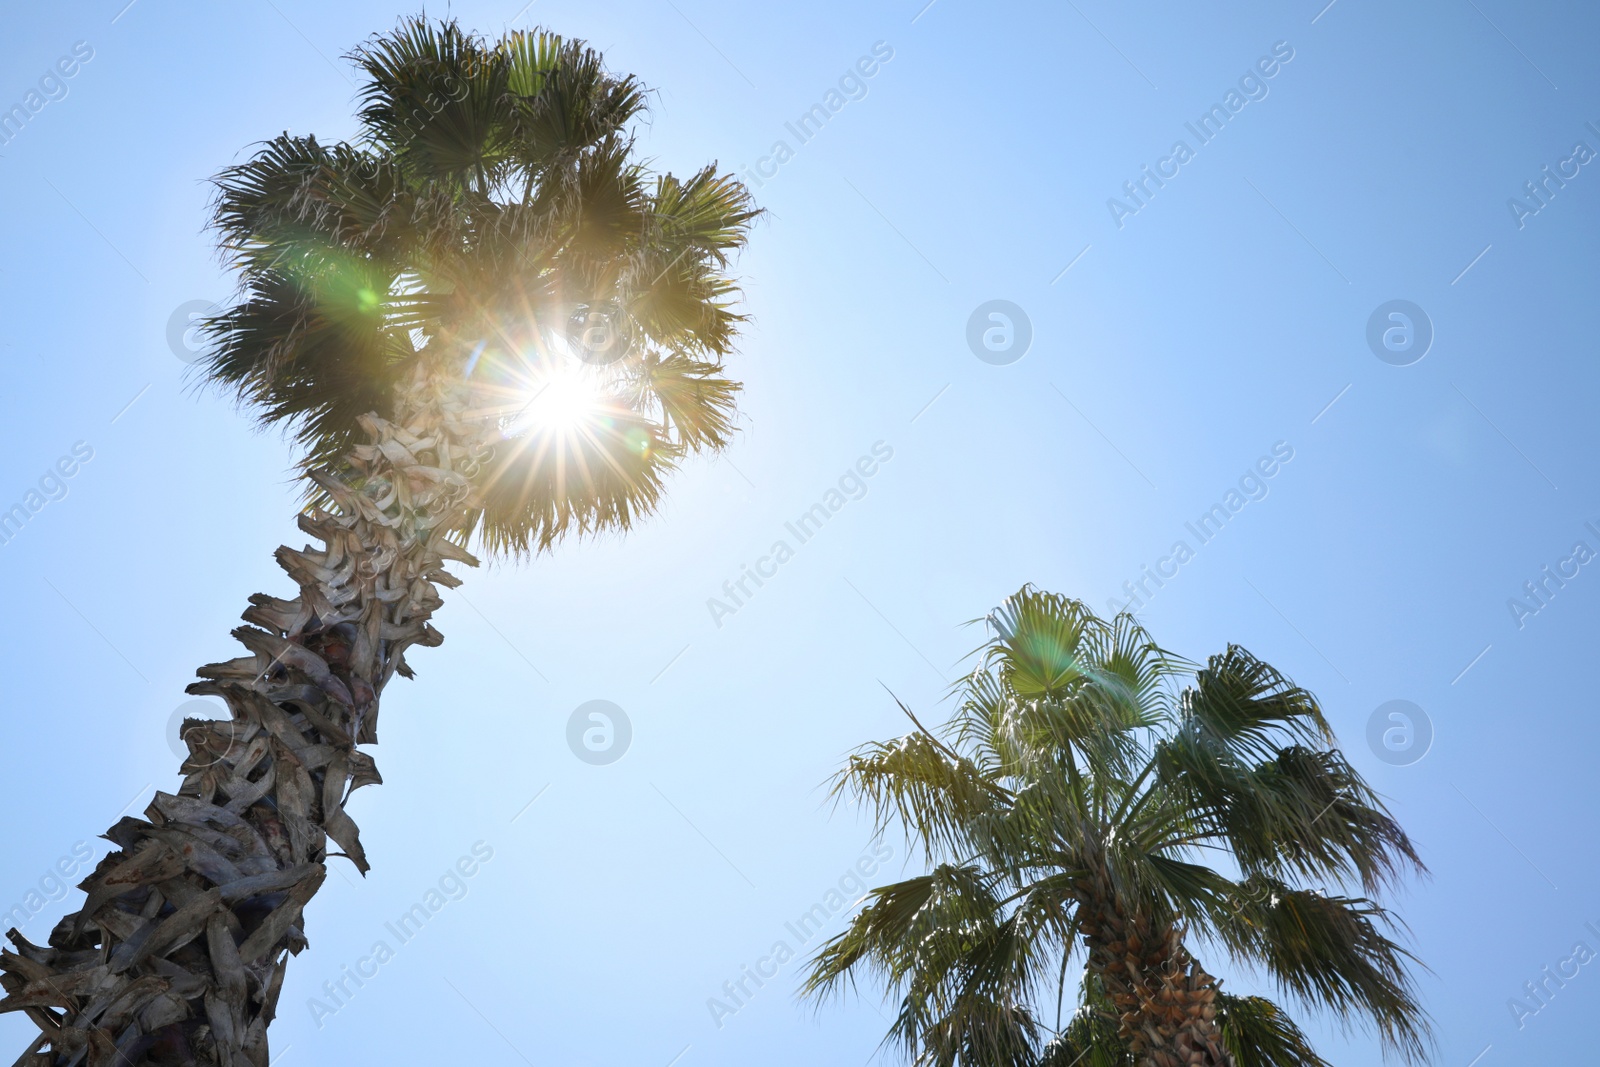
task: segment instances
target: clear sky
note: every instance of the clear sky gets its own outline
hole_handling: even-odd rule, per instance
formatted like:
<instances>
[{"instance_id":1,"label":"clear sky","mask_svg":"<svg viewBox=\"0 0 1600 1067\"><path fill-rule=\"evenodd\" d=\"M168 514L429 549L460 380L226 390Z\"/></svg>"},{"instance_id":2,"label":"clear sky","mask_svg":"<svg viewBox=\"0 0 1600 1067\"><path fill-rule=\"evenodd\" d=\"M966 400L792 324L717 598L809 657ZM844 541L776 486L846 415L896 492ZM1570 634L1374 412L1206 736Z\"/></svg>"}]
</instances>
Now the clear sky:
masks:
<instances>
[{"instance_id":1,"label":"clear sky","mask_svg":"<svg viewBox=\"0 0 1600 1067\"><path fill-rule=\"evenodd\" d=\"M727 455L679 473L662 513L626 539L569 545L527 567L484 567L440 613L446 644L413 657L419 678L389 688L378 762L387 783L354 801L374 873L334 875L308 912L312 951L293 962L273 1033L279 1063L444 1062L470 1040L484 1064L801 1065L866 1062L886 1024L870 1000L813 1011L794 1000L796 959L718 1018L706 1002L801 938L788 927L861 867L892 879L906 850L825 803L821 785L855 744L905 730L884 685L931 718L979 633L961 626L1028 580L1104 607L1130 583L1157 638L1194 658L1240 642L1321 696L1344 745L1419 842L1434 875L1396 901L1412 928L1445 1065L1575 1062L1592 1055L1600 965L1575 962L1578 941L1600 953L1594 642L1600 603L1600 497L1594 421L1600 126L1599 11L1585 4L1311 2L734 4L725 0L472 0L451 9L482 32L537 23L590 41L657 90L642 146L663 167L687 171L710 159L752 175L767 216L740 265L752 320L733 370L746 382L744 432ZM104 850L92 836L175 781L170 722L196 665L237 654L227 634L252 591L286 591L270 551L297 534L287 447L216 398L189 390L167 328L176 308L229 293L204 233L205 178L278 131L348 136L354 89L341 53L413 8L385 2L74 0L9 9L0 49L0 110L24 107L0 155L0 503L39 507L0 551L6 605L0 908ZM592 699L623 708L632 733L621 759L597 766L568 747L568 718ZM473 872L404 944L387 929L465 856ZM1312 1023L1340 1067L1380 1063L1371 1038ZM346 966L377 971L329 1014L307 1005ZM785 528L833 490L844 500L804 544ZM1539 1006L1523 989L1547 967L1567 974ZM40 941L66 905L52 900L22 926ZM770 573L733 604L722 590L750 566ZM0 1040L21 1048L33 1026L7 1015ZM1237 991L1257 981L1211 961ZM1190 530L1216 504L1226 523ZM1422 710L1388 721L1395 699Z\"/></svg>"}]
</instances>

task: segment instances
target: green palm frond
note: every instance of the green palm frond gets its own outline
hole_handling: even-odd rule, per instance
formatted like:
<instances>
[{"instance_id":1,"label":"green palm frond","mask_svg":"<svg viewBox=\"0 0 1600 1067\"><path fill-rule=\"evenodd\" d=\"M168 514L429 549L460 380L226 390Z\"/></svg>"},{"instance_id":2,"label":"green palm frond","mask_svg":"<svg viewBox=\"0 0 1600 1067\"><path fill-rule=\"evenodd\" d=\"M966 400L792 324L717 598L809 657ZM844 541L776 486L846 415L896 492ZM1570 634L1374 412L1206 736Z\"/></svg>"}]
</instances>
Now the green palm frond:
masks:
<instances>
[{"instance_id":1,"label":"green palm frond","mask_svg":"<svg viewBox=\"0 0 1600 1067\"><path fill-rule=\"evenodd\" d=\"M1165 792L1166 809L1184 813L1187 826L1224 842L1246 872L1337 881L1354 877L1370 893L1406 874L1426 872L1413 845L1376 795L1331 743L1331 733L1314 698L1236 645L1223 656L1213 657L1182 696L1178 729L1155 746L1156 782Z\"/></svg>"},{"instance_id":2,"label":"green palm frond","mask_svg":"<svg viewBox=\"0 0 1600 1067\"><path fill-rule=\"evenodd\" d=\"M1120 1036L1114 1016L1081 1009L1063 1030L1044 1046L1037 1061L1037 1067L1136 1067L1135 1059Z\"/></svg>"},{"instance_id":3,"label":"green palm frond","mask_svg":"<svg viewBox=\"0 0 1600 1067\"><path fill-rule=\"evenodd\" d=\"M689 355L675 353L662 356L651 354L642 359L637 379L632 385L636 392L633 402L641 406L653 401L669 436L690 451L720 449L731 441L739 384L723 376L721 363L695 359Z\"/></svg>"},{"instance_id":4,"label":"green palm frond","mask_svg":"<svg viewBox=\"0 0 1600 1067\"><path fill-rule=\"evenodd\" d=\"M377 36L348 56L368 77L359 94L361 106L358 116L372 147L395 160L407 173L423 180L463 185L485 193L503 173L504 131L509 72L506 64L453 22L435 23L416 17L402 22L393 33Z\"/></svg>"},{"instance_id":5,"label":"green palm frond","mask_svg":"<svg viewBox=\"0 0 1600 1067\"><path fill-rule=\"evenodd\" d=\"M996 635L983 652L985 665L996 670L1001 681L1012 691L1024 698L1060 693L1087 675L1092 668L1085 655L1089 643L1084 640L1091 633L1103 634L1107 626L1080 601L1026 587L1000 605L987 618Z\"/></svg>"},{"instance_id":6,"label":"green palm frond","mask_svg":"<svg viewBox=\"0 0 1600 1067\"><path fill-rule=\"evenodd\" d=\"M1260 876L1242 882L1229 906L1209 916L1219 938L1239 961L1260 963L1280 986L1302 1001L1331 1011L1348 1029L1356 1018L1372 1021L1385 1046L1409 1062L1423 1062L1430 1044L1429 1025L1417 1002L1415 984L1409 970L1418 963L1413 955L1388 935L1398 923L1388 911L1374 901L1294 888Z\"/></svg>"},{"instance_id":7,"label":"green palm frond","mask_svg":"<svg viewBox=\"0 0 1600 1067\"><path fill-rule=\"evenodd\" d=\"M977 868L941 865L928 875L876 889L846 930L822 946L804 987L807 995L822 997L839 991L846 980L853 986L858 966L868 969L902 1000L888 1040L903 1045L915 1062L933 1064L975 1063L1016 1064L1037 1046L1039 1028L1026 1002L1049 982L1054 956L1070 938L1070 895L1061 884L1039 883L1010 898L999 897L996 885Z\"/></svg>"},{"instance_id":8,"label":"green palm frond","mask_svg":"<svg viewBox=\"0 0 1600 1067\"><path fill-rule=\"evenodd\" d=\"M953 1067L958 1064L980 1067L1032 1067L1041 1030L1031 1011L1023 1004L1002 1002L979 996L963 996L943 1015L922 1028L918 1052L912 1062L918 1067Z\"/></svg>"},{"instance_id":9,"label":"green palm frond","mask_svg":"<svg viewBox=\"0 0 1600 1067\"><path fill-rule=\"evenodd\" d=\"M1195 685L1184 693L1182 717L1208 740L1243 758L1260 757L1276 750L1280 734L1304 744L1332 743L1335 738L1314 695L1292 684L1275 669L1236 645L1230 645L1224 654L1211 657L1195 675Z\"/></svg>"},{"instance_id":10,"label":"green palm frond","mask_svg":"<svg viewBox=\"0 0 1600 1067\"><path fill-rule=\"evenodd\" d=\"M1041 1051L1038 1067L1135 1067L1135 1059L1121 1036L1118 1015L1099 978L1086 971L1078 985L1078 1004L1070 1019ZM1060 979L1065 982L1065 969Z\"/></svg>"},{"instance_id":11,"label":"green palm frond","mask_svg":"<svg viewBox=\"0 0 1600 1067\"><path fill-rule=\"evenodd\" d=\"M1085 773L1098 791L1092 802L1105 803L1104 787L1132 772L1142 749L1142 732L1162 720L1170 705L1165 688L1177 665L1127 614L1108 622L1097 617L1083 602L1025 586L983 619L992 637L977 651L978 668L953 686L958 705L952 728L955 737L980 741L973 754L975 761L992 763L1005 776L1021 775L1047 788L1056 784L1056 776L1040 772L1064 757L1070 772L1061 784L1081 790Z\"/></svg>"},{"instance_id":12,"label":"green palm frond","mask_svg":"<svg viewBox=\"0 0 1600 1067\"><path fill-rule=\"evenodd\" d=\"M881 829L898 820L914 841L927 847L929 858L966 854L977 846L983 827L998 824L1011 800L1005 788L984 776L970 761L958 757L932 737L919 731L889 742L869 744L850 756L847 767L834 778L833 795L840 800L849 793L864 803Z\"/></svg>"},{"instance_id":13,"label":"green palm frond","mask_svg":"<svg viewBox=\"0 0 1600 1067\"><path fill-rule=\"evenodd\" d=\"M1316 1053L1308 1038L1281 1008L1266 998L1255 996L1238 997L1224 993L1218 995L1217 1020L1225 1046L1234 1057L1236 1067L1333 1067Z\"/></svg>"},{"instance_id":14,"label":"green palm frond","mask_svg":"<svg viewBox=\"0 0 1600 1067\"><path fill-rule=\"evenodd\" d=\"M996 935L1001 908L990 877L976 867L944 864L925 875L876 889L845 931L826 942L817 952L816 964L805 979L804 993L818 997L841 991L841 982L854 983L858 964L903 998L901 1017L907 1024L897 1035L912 1051L923 1027L948 1012L964 986L964 971L972 949Z\"/></svg>"}]
</instances>

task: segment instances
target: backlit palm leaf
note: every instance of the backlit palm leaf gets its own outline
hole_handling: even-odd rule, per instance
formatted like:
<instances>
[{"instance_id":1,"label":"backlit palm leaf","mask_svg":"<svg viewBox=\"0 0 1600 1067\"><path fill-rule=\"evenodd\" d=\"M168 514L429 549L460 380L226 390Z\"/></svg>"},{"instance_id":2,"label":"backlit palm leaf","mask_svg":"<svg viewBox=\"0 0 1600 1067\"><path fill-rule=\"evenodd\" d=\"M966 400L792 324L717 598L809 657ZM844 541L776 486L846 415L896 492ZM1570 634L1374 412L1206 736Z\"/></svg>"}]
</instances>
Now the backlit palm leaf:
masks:
<instances>
[{"instance_id":1,"label":"backlit palm leaf","mask_svg":"<svg viewBox=\"0 0 1600 1067\"><path fill-rule=\"evenodd\" d=\"M226 256L242 277L238 302L206 323L210 346L199 372L252 407L261 423L287 427L311 467L338 465L364 434L356 420L368 412L391 417L396 387L420 365L453 370L472 381L485 418L502 420L507 435L479 479L481 506L464 528L490 553L517 555L541 550L565 534L624 528L656 506L665 474L688 454L723 448L731 439L738 386L723 370L742 316L733 308L739 293L725 271L757 214L743 184L709 166L685 178L651 173L634 157L631 127L644 108L644 90L633 77L611 75L592 48L544 32L516 32L489 43L454 24L418 18L370 42L351 55L364 73L358 141L328 145L310 136L281 135L217 177L214 223ZM552 377L578 382L590 398L575 426L524 425L522 413ZM603 359L583 354L590 328L611 339Z\"/></svg>"}]
</instances>

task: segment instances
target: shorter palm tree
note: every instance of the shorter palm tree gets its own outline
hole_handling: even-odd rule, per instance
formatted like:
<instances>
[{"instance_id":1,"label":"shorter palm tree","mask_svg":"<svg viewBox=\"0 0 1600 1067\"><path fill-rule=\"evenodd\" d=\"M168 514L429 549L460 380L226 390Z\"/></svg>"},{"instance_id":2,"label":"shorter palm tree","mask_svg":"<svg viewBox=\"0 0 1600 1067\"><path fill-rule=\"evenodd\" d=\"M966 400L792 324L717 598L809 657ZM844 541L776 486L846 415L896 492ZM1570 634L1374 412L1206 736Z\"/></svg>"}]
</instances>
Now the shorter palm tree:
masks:
<instances>
[{"instance_id":1,"label":"shorter palm tree","mask_svg":"<svg viewBox=\"0 0 1600 1067\"><path fill-rule=\"evenodd\" d=\"M902 738L863 746L834 781L834 796L852 795L873 812L879 831L898 822L931 866L927 873L870 891L859 914L810 961L803 993L818 999L866 977L881 980L900 1005L885 1042L899 1044L920 1067L1326 1067L1296 1023L1271 999L1225 994L1196 954L1210 951L1266 973L1295 1001L1374 1028L1388 1051L1418 1063L1432 1042L1409 970L1416 959L1392 939L1397 921L1373 898L1406 873L1426 873L1410 840L1338 748L1316 698L1237 645L1197 667L1162 650L1130 614L1103 621L1081 602L1026 586L984 619L990 631L973 672L955 684L956 714L937 734L921 726ZM1072 963L1081 966L1073 1011L1062 1017Z\"/></svg>"}]
</instances>

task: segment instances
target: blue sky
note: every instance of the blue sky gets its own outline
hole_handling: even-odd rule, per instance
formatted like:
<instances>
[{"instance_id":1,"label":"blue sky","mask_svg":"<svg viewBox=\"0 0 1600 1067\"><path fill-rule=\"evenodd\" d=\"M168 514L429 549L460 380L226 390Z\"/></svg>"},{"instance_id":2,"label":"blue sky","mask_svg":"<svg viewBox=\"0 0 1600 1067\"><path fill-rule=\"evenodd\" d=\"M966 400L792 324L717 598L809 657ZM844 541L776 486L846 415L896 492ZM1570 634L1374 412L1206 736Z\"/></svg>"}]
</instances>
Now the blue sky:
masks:
<instances>
[{"instance_id":1,"label":"blue sky","mask_svg":"<svg viewBox=\"0 0 1600 1067\"><path fill-rule=\"evenodd\" d=\"M1576 146L1600 152L1600 80L1591 54L1600 12L1576 3L1523 6L1501 1L1192 4L906 2L746 6L714 0L516 1L453 6L471 28L540 25L587 39L658 91L640 144L663 168L761 168L765 218L740 264L751 322L734 369L747 385L742 436L726 456L682 471L661 514L623 540L568 545L527 567L485 566L440 613L446 644L414 658L418 680L389 688L378 760L387 783L354 801L374 873L333 875L309 912L312 951L293 962L273 1034L279 1064L446 1057L474 1033L483 1063L684 1064L866 1062L886 1024L871 1002L799 1007L789 962L732 1016L714 1019L706 1001L794 936L789 924L860 869L893 878L906 851L895 837L886 863L850 810L831 811L820 786L856 743L904 731L884 685L930 717L978 633L961 626L1028 580L1103 607L1151 567L1172 573L1141 610L1163 644L1196 658L1240 642L1320 695L1347 750L1420 843L1434 876L1401 896L1446 1064L1560 1062L1591 1049L1600 965L1585 965L1519 1026L1508 1002L1600 929L1592 653L1600 585L1574 544L1600 553L1593 303L1600 176ZM203 232L206 177L278 131L350 134L353 88L340 54L412 7L272 0L198 9L157 0L74 2L10 13L0 52L0 107L41 105L0 150L0 502L42 505L0 552L8 609L0 908L106 848L93 835L175 781L167 727L196 665L236 654L227 636L250 592L285 589L271 549L297 543L288 449L217 398L190 390L166 333L175 308L229 292ZM865 456L874 472L731 616L707 607ZM633 735L622 759L594 766L568 749L568 717L591 699L622 707ZM994 299L1022 309L1032 343L1012 362L981 361L967 343L969 316ZM1393 699L1422 708L1434 737L1420 760L1384 759L1368 742L1369 719ZM1381 358L1367 342L1369 317L1395 299L1420 307L1434 334L1425 356ZM394 955L331 1016L306 1005L382 939ZM403 946L385 928L443 880L452 898ZM1379 1063L1371 1037L1312 1021L1333 1061ZM1244 480L1240 507L1204 545L1187 528ZM789 128L833 91L839 106L803 141ZM66 905L52 901L22 927L40 940ZM1216 104L1228 120L1205 144L1190 128ZM32 1024L5 1016L0 1037L21 1047Z\"/></svg>"}]
</instances>

